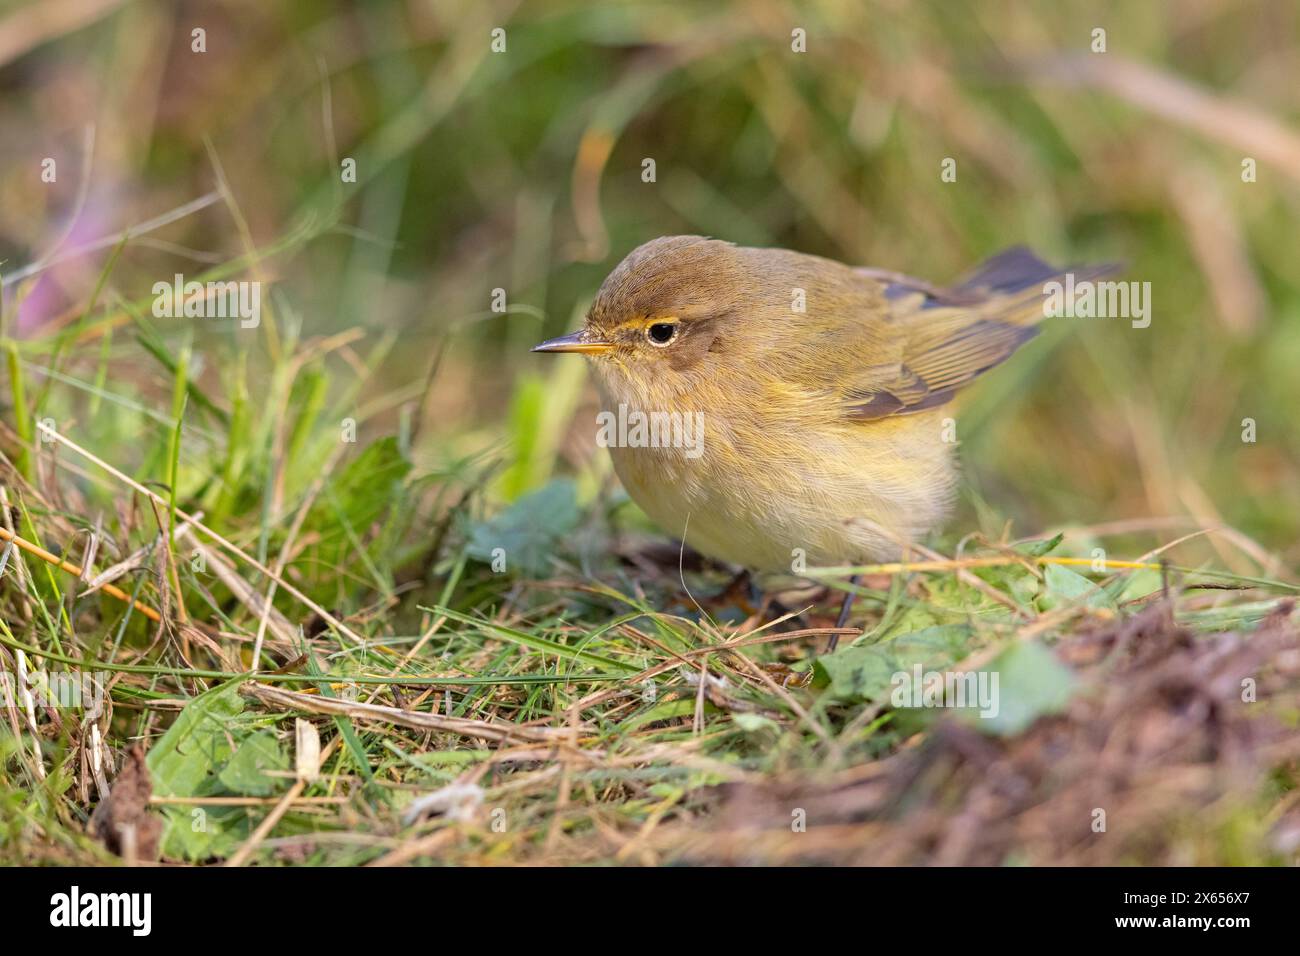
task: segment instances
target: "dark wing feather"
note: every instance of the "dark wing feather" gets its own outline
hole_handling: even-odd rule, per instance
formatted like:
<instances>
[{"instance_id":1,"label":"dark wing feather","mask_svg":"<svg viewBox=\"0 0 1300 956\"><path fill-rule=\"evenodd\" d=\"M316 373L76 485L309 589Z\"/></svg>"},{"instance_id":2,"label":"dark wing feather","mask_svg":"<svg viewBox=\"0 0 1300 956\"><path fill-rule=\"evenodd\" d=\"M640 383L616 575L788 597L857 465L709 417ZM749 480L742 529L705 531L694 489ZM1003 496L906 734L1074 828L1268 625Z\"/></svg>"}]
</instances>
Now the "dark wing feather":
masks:
<instances>
[{"instance_id":1,"label":"dark wing feather","mask_svg":"<svg viewBox=\"0 0 1300 956\"><path fill-rule=\"evenodd\" d=\"M1040 286L1061 274L1060 270L1046 263L1033 254L1028 248L1020 246L1008 249L987 260L970 275L956 285L955 290L962 291L1011 294Z\"/></svg>"}]
</instances>

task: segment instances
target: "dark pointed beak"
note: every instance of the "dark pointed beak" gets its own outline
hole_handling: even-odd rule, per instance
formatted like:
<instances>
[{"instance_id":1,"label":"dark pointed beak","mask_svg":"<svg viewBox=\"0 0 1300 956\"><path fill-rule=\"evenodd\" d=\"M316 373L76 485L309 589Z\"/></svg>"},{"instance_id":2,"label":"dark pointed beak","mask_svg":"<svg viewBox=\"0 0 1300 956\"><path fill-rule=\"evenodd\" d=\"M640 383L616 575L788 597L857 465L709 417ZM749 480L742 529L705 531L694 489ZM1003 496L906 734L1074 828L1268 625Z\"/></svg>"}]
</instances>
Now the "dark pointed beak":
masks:
<instances>
[{"instance_id":1,"label":"dark pointed beak","mask_svg":"<svg viewBox=\"0 0 1300 956\"><path fill-rule=\"evenodd\" d=\"M533 347L531 352L600 354L614 348L612 343L596 339L590 336L586 330L581 330L564 336L545 341Z\"/></svg>"}]
</instances>

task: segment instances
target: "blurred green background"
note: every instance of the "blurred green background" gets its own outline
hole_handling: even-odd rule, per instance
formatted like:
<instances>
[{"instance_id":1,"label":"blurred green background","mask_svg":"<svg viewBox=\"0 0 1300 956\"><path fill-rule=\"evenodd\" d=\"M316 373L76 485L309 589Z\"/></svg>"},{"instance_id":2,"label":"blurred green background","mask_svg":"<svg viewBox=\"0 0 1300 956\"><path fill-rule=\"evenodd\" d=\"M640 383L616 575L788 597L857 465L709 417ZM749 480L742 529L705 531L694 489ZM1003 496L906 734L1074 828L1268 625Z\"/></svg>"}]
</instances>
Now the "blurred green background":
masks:
<instances>
[{"instance_id":1,"label":"blurred green background","mask_svg":"<svg viewBox=\"0 0 1300 956\"><path fill-rule=\"evenodd\" d=\"M166 474L152 449L167 436L175 370L159 359L191 348L190 373L224 419L190 405L181 460L189 494L223 466L233 405L259 410L278 386L293 390L290 408L356 419L366 439L398 433L421 475L475 487L458 462L496 462L488 498L508 502L557 474L575 474L587 499L611 481L607 456L594 445L594 400L581 365L528 354L536 340L575 327L605 273L636 244L667 233L701 233L746 244L777 245L947 282L1004 246L1025 243L1054 262L1123 259L1129 279L1152 283L1153 323L1141 330L1120 319L1063 319L976 389L958 418L969 491L951 532L1026 535L1062 525L1128 527L1166 540L1200 526L1229 525L1202 553L1244 571L1244 553L1300 559L1300 264L1295 233L1300 204L1300 7L1291 2L1086 3L618 3L384 2L168 3L151 0L48 0L0 5L0 271L5 275L4 329L29 376L27 400L122 467L156 479ZM155 319L147 313L153 282L215 270L264 281L268 314L257 331L230 322ZM216 190L206 207L117 247L113 236ZM285 355L321 339L327 346L290 364ZM3 388L0 414L13 421L12 388ZM956 182L940 180L943 159L956 159ZM507 313L492 311L493 289L506 290ZM44 159L57 161L57 181L41 181ZM24 277L19 270L54 256L56 264ZM342 181L343 160L356 160L356 183ZM1256 442L1243 442L1243 418L1256 422ZM1243 182L1243 159L1256 160L1255 182ZM792 50L794 30L806 31L806 51Z\"/></svg>"}]
</instances>

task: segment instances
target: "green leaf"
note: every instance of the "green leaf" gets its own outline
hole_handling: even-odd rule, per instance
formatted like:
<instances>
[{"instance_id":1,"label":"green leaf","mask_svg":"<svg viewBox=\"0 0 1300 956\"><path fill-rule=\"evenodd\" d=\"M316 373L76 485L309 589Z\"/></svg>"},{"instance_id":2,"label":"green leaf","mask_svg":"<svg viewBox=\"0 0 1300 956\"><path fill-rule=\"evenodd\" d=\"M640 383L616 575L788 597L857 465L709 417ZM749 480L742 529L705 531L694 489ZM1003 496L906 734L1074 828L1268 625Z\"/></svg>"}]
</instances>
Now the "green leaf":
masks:
<instances>
[{"instance_id":1,"label":"green leaf","mask_svg":"<svg viewBox=\"0 0 1300 956\"><path fill-rule=\"evenodd\" d=\"M255 796L267 796L279 790L284 778L270 777L266 771L287 771L288 759L275 734L270 731L262 731L245 738L218 776L221 783L230 791L237 794Z\"/></svg>"},{"instance_id":2,"label":"green leaf","mask_svg":"<svg viewBox=\"0 0 1300 956\"><path fill-rule=\"evenodd\" d=\"M850 646L818 658L814 664L814 684L827 688L827 693L834 699L842 701L857 701L878 699L888 690L892 676L899 668L881 644Z\"/></svg>"},{"instance_id":3,"label":"green leaf","mask_svg":"<svg viewBox=\"0 0 1300 956\"><path fill-rule=\"evenodd\" d=\"M1052 564L1047 564L1044 569L1045 587L1042 603L1045 610L1064 604L1082 604L1086 606L1116 610L1116 606L1112 597L1091 581L1066 567Z\"/></svg>"},{"instance_id":4,"label":"green leaf","mask_svg":"<svg viewBox=\"0 0 1300 956\"><path fill-rule=\"evenodd\" d=\"M1041 716L1060 712L1066 707L1076 682L1072 671L1058 661L1053 652L1036 642L1019 640L1000 654L984 671L990 675L988 681L993 706L982 714L977 706L966 709L965 714L977 728L987 733L1003 736L1021 733Z\"/></svg>"},{"instance_id":5,"label":"green leaf","mask_svg":"<svg viewBox=\"0 0 1300 956\"><path fill-rule=\"evenodd\" d=\"M1122 586L1116 596L1118 601L1127 601L1147 596L1161 590L1164 585L1164 579L1160 571L1152 569L1137 569L1130 574L1116 579Z\"/></svg>"},{"instance_id":6,"label":"green leaf","mask_svg":"<svg viewBox=\"0 0 1300 956\"><path fill-rule=\"evenodd\" d=\"M549 571L551 559L562 537L577 527L580 518L574 482L569 479L557 479L521 498L512 505L487 520L473 523L469 529L467 551L472 558L491 563L495 557L504 557L506 570L518 570L530 576L543 576Z\"/></svg>"},{"instance_id":7,"label":"green leaf","mask_svg":"<svg viewBox=\"0 0 1300 956\"><path fill-rule=\"evenodd\" d=\"M212 794L217 783L217 774L231 754L230 738L226 726L243 711L243 702L238 693L240 681L229 681L189 701L169 729L148 753L147 762L155 792L163 796L189 797Z\"/></svg>"},{"instance_id":8,"label":"green leaf","mask_svg":"<svg viewBox=\"0 0 1300 956\"><path fill-rule=\"evenodd\" d=\"M146 760L156 793L162 796L191 797L213 796L228 793L220 775L232 754L232 740L238 741L238 730L232 723L243 712L243 702L239 695L240 678L223 684L191 700L159 741L150 751ZM241 808L188 806L164 806L162 813L166 821L162 844L165 857L196 861L227 853L249 833L247 813Z\"/></svg>"},{"instance_id":9,"label":"green leaf","mask_svg":"<svg viewBox=\"0 0 1300 956\"><path fill-rule=\"evenodd\" d=\"M941 625L913 631L876 644L848 646L818 658L814 665L814 684L826 688L832 699L842 701L879 700L887 696L898 674L909 674L917 663L924 669L941 668L964 655L969 629L963 625Z\"/></svg>"},{"instance_id":10,"label":"green leaf","mask_svg":"<svg viewBox=\"0 0 1300 956\"><path fill-rule=\"evenodd\" d=\"M1041 541L1031 542L1023 546L1019 549L1021 553L1031 557L1040 557L1048 554L1056 548L1060 544L1064 537L1064 533L1059 533L1049 539Z\"/></svg>"}]
</instances>

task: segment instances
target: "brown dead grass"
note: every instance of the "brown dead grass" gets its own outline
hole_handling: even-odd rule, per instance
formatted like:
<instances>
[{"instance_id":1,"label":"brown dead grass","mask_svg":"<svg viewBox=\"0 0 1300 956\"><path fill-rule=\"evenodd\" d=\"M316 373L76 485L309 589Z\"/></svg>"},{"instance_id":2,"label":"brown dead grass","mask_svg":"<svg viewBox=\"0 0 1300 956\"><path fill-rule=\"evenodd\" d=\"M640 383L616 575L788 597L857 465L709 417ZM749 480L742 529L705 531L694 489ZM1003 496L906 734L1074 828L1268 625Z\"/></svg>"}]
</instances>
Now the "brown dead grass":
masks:
<instances>
[{"instance_id":1,"label":"brown dead grass","mask_svg":"<svg viewBox=\"0 0 1300 956\"><path fill-rule=\"evenodd\" d=\"M665 833L665 842L696 862L733 864L990 865L1018 862L1040 865L1191 864L1204 861L1197 840L1238 813L1245 822L1242 854L1279 860L1293 857L1300 834L1300 809L1294 784L1300 771L1300 635L1287 603L1253 632L1197 636L1171 621L1168 603L1158 602L1130 619L1067 637L1057 645L1058 657L1076 671L1083 685L1064 714L1039 720L1027 733L1006 740L990 737L955 719L944 718L928 736L882 761L822 779L793 779L730 785L712 831ZM807 832L792 832L793 809L806 810ZM1254 680L1256 702L1243 701L1243 681ZM1098 810L1105 813L1105 832L1093 832Z\"/></svg>"}]
</instances>

